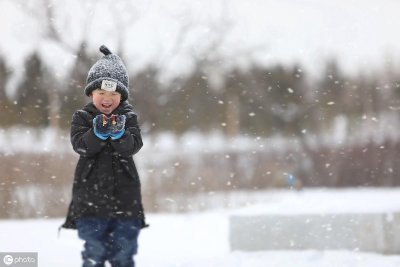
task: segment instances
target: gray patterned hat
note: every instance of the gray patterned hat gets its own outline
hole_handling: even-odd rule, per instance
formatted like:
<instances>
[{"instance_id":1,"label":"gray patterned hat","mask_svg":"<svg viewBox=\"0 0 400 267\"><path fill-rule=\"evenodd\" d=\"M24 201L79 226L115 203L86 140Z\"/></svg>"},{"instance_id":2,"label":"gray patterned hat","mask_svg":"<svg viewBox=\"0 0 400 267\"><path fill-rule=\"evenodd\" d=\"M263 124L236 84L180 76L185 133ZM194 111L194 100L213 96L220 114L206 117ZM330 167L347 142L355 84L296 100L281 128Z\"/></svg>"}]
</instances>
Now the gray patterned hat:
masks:
<instances>
[{"instance_id":1,"label":"gray patterned hat","mask_svg":"<svg viewBox=\"0 0 400 267\"><path fill-rule=\"evenodd\" d=\"M85 88L85 93L88 97L94 89L102 89L108 91L118 91L121 95L121 102L127 100L129 93L129 80L127 70L125 66L120 57L112 53L106 46L102 45L99 50L105 55L97 61L91 68L88 73L87 84Z\"/></svg>"}]
</instances>

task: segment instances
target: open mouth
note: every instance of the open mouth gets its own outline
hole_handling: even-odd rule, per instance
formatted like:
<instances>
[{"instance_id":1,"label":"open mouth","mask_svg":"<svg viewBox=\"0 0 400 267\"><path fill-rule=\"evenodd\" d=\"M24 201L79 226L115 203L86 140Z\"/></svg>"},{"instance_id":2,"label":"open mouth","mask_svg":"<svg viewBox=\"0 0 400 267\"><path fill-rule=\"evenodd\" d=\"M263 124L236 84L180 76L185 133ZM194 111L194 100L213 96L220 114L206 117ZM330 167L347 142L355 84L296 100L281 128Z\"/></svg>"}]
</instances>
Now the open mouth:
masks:
<instances>
[{"instance_id":1,"label":"open mouth","mask_svg":"<svg viewBox=\"0 0 400 267\"><path fill-rule=\"evenodd\" d=\"M101 104L102 107L106 109L111 108L112 104Z\"/></svg>"}]
</instances>

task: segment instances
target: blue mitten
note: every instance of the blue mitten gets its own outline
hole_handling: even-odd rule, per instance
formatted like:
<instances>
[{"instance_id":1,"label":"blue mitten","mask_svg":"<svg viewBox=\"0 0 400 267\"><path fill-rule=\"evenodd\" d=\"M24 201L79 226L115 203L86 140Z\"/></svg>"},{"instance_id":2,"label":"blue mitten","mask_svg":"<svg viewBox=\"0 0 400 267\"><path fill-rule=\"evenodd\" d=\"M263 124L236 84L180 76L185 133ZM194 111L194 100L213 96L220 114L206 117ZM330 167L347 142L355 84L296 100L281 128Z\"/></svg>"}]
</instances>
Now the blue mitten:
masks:
<instances>
[{"instance_id":1,"label":"blue mitten","mask_svg":"<svg viewBox=\"0 0 400 267\"><path fill-rule=\"evenodd\" d=\"M111 123L108 119L106 115L102 114L98 115L93 119L93 126L95 135L99 138L103 140L105 140L110 136L111 132Z\"/></svg>"},{"instance_id":2,"label":"blue mitten","mask_svg":"<svg viewBox=\"0 0 400 267\"><path fill-rule=\"evenodd\" d=\"M125 131L125 127L126 117L125 115L112 115L110 119L111 120L111 124L110 129L111 127L111 131L110 135L112 140L116 140L120 138L124 135Z\"/></svg>"}]
</instances>

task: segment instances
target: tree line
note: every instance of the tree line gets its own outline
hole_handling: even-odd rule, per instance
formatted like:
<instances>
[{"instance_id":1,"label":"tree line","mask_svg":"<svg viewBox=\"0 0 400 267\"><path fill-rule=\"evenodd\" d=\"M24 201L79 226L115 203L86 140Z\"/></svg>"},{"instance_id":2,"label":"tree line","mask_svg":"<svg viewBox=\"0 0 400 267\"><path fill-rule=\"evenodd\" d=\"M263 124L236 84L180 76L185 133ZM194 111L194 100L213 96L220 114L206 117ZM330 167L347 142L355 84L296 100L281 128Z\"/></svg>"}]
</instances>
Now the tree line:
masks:
<instances>
[{"instance_id":1,"label":"tree line","mask_svg":"<svg viewBox=\"0 0 400 267\"><path fill-rule=\"evenodd\" d=\"M175 78L166 83L161 81L162 69L152 66L130 75L130 100L139 116L143 130L150 134L169 131L179 134L189 131L208 132L218 130L230 136L241 134L260 136L270 136L278 134L288 136L295 136L307 133L319 133L331 125L337 116L345 116L353 126L364 117L377 117L381 114L396 113L400 103L400 75L388 65L386 69L372 73L362 73L351 75L343 72L335 60L328 61L321 69L321 73L318 77L312 76L299 64L287 66L277 64L269 67L254 65L247 69L233 68L217 76L215 70L220 63L207 60L198 60L195 68L191 75ZM32 127L54 127L68 130L73 112L83 106L89 99L84 94L85 81L88 70L98 57L89 53L83 44L79 51L73 68L63 82L55 78L55 74L49 71L43 63L38 53L34 53L26 59L24 68L23 73L13 96L6 94L6 85L11 73L6 64L4 58L0 56L0 127L8 127L18 125Z\"/></svg>"}]
</instances>

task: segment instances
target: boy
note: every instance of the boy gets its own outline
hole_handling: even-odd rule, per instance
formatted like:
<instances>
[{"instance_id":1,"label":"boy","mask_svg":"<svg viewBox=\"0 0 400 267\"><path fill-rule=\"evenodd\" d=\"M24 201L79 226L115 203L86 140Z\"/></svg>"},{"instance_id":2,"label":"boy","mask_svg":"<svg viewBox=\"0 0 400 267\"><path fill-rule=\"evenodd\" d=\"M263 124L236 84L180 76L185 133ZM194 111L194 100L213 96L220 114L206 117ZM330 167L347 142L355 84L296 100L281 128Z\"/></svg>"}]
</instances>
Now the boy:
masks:
<instances>
[{"instance_id":1,"label":"boy","mask_svg":"<svg viewBox=\"0 0 400 267\"><path fill-rule=\"evenodd\" d=\"M93 100L81 110L76 111L73 116L71 128L71 141L73 148L80 156L75 172L72 201L69 207L67 218L62 227L66 228L77 229L79 237L85 241L83 254L83 267L104 267L105 261L109 261L113 267L134 267L133 255L137 253L137 239L141 228L146 227L141 197L141 190L139 178L132 156L139 151L143 145L136 115L127 100L128 96L128 76L127 71L121 59L116 55L112 54L107 47L101 46L100 51L105 55L93 65L88 74L85 94Z\"/></svg>"}]
</instances>

